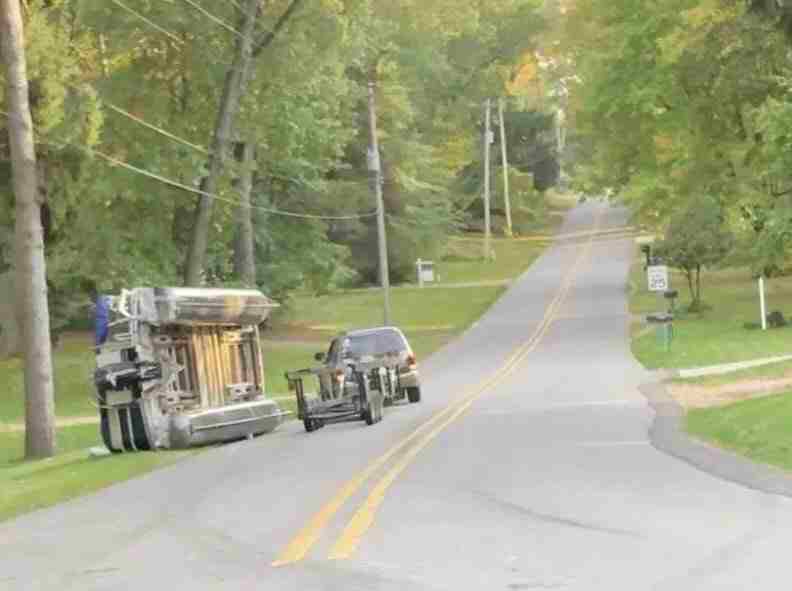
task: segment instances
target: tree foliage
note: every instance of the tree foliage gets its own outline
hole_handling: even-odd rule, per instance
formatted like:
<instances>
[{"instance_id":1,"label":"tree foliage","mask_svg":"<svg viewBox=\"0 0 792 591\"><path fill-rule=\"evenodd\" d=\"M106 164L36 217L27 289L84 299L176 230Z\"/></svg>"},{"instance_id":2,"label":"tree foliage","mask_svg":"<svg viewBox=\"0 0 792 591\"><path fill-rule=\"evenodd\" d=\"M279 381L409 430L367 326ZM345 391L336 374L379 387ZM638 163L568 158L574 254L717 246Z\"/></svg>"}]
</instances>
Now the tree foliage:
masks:
<instances>
[{"instance_id":1,"label":"tree foliage","mask_svg":"<svg viewBox=\"0 0 792 591\"><path fill-rule=\"evenodd\" d=\"M720 206L712 198L698 198L686 207L673 215L668 224L664 239L657 245L656 254L667 264L682 271L686 276L691 298L690 311L699 310L702 304L701 275L702 268L710 268L717 265L725 259L733 247L733 235L727 226Z\"/></svg>"},{"instance_id":2,"label":"tree foliage","mask_svg":"<svg viewBox=\"0 0 792 591\"><path fill-rule=\"evenodd\" d=\"M442 253L447 236L457 230L467 204L456 194L463 172L480 160L480 123L482 99L521 91L511 88L546 23L540 0L462 1L384 3L373 0L321 0L302 3L256 58L234 131L234 141L254 143L257 157L253 195L258 276L262 288L281 298L297 287L319 291L376 278L375 232L370 218L343 221L278 215L285 211L322 217L374 211L366 165L366 92L369 79L376 82L393 280L411 277L414 259ZM240 14L235 2L199 3L226 27L185 3L125 0L121 3L84 0L30 0L26 3L27 51L41 170L40 182L54 326L63 326L86 307L90 290L109 291L136 284L172 284L180 281L197 195L184 187L197 187L205 172L213 125L234 51ZM210 284L232 283L238 197L235 186L240 166L230 158L219 183L211 221L206 277ZM13 222L7 147L0 143L0 269L10 261L10 246L2 240ZM275 29L292 1L278 0L263 4L255 33L260 38ZM514 107L513 117L536 105Z\"/></svg>"},{"instance_id":3,"label":"tree foliage","mask_svg":"<svg viewBox=\"0 0 792 591\"><path fill-rule=\"evenodd\" d=\"M686 209L704 193L721 202L726 220L740 242L746 244L744 262L769 271L783 265L792 223L789 200L792 193L792 172L790 154L792 99L792 66L788 58L792 40L792 9L772 0L672 0L668 2L648 2L640 0L578 0L569 19L565 38L574 51L580 81L573 90L578 132L583 138L578 186L588 192L616 191L633 208L639 220L662 229L678 210Z\"/></svg>"}]
</instances>

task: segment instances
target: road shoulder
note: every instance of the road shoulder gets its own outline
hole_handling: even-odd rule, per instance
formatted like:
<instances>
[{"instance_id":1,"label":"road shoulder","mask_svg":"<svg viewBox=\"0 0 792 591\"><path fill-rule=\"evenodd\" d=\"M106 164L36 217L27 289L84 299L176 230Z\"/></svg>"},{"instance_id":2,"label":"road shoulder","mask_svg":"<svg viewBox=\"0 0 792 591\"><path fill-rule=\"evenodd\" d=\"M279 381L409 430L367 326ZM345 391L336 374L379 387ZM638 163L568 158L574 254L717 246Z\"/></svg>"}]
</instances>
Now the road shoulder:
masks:
<instances>
[{"instance_id":1,"label":"road shoulder","mask_svg":"<svg viewBox=\"0 0 792 591\"><path fill-rule=\"evenodd\" d=\"M685 430L685 410L668 392L664 382L660 376L657 381L640 386L639 390L647 399L655 414L649 435L652 445L660 451L682 460L696 468L717 477L764 493L786 496L792 498L792 475L771 466L757 463L737 454L692 438Z\"/></svg>"}]
</instances>

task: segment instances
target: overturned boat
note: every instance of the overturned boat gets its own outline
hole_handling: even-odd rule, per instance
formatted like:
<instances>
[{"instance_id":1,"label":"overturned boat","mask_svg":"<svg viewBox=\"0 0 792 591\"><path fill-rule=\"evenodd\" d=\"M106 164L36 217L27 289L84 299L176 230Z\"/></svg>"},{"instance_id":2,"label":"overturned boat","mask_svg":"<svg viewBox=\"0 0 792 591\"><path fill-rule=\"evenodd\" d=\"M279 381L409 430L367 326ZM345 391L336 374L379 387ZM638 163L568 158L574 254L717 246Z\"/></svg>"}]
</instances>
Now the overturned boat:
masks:
<instances>
[{"instance_id":1,"label":"overturned boat","mask_svg":"<svg viewBox=\"0 0 792 591\"><path fill-rule=\"evenodd\" d=\"M114 296L101 296L97 302L97 365L95 380L103 441L112 452L181 448L239 439L273 431L281 424L286 414L266 395L262 354L258 327L278 305L257 290L185 288L135 288Z\"/></svg>"}]
</instances>

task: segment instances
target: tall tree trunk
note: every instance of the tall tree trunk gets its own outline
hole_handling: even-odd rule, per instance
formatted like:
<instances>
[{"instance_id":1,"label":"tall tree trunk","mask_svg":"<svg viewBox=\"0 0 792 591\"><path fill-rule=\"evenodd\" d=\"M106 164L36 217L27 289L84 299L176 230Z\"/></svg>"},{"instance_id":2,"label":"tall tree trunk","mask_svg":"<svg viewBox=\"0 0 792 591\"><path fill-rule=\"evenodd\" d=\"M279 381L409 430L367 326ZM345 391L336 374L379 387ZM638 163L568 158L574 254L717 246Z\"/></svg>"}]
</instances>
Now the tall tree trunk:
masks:
<instances>
[{"instance_id":1,"label":"tall tree trunk","mask_svg":"<svg viewBox=\"0 0 792 591\"><path fill-rule=\"evenodd\" d=\"M0 40L6 71L9 128L16 220L15 236L16 246L16 287L23 342L25 374L26 457L31 458L52 456L55 452L54 389L53 381L43 233L41 221L41 205L39 201L37 172L24 49L23 28L19 0L4 0L0 5Z\"/></svg>"},{"instance_id":2,"label":"tall tree trunk","mask_svg":"<svg viewBox=\"0 0 792 591\"><path fill-rule=\"evenodd\" d=\"M697 305L701 305L701 288L700 275L701 265L696 265L696 299Z\"/></svg>"},{"instance_id":3,"label":"tall tree trunk","mask_svg":"<svg viewBox=\"0 0 792 591\"><path fill-rule=\"evenodd\" d=\"M171 239L179 254L178 267L179 274L184 276L186 268L186 255L183 254L187 249L192 228L191 211L189 199L195 195L184 190L173 188L176 201L174 209L171 230ZM176 104L174 110L174 117L189 117L192 95L192 81L188 73L188 58L185 54L190 46L190 38L185 32L181 36L184 49L180 57L182 69L178 84L179 88L175 98ZM177 179L184 184L189 184L192 180L184 178Z\"/></svg>"},{"instance_id":4,"label":"tall tree trunk","mask_svg":"<svg viewBox=\"0 0 792 591\"><path fill-rule=\"evenodd\" d=\"M235 245L235 274L248 286L253 288L256 284L255 248L255 242L251 203L251 194L254 180L255 146L251 141L242 144L240 159L242 163L242 173L238 184L241 204L238 210L238 233Z\"/></svg>"},{"instance_id":5,"label":"tall tree trunk","mask_svg":"<svg viewBox=\"0 0 792 591\"><path fill-rule=\"evenodd\" d=\"M696 302L696 292L694 287L693 276L693 269L688 269L684 269L684 270L688 285L691 298L691 308L695 308Z\"/></svg>"},{"instance_id":6,"label":"tall tree trunk","mask_svg":"<svg viewBox=\"0 0 792 591\"><path fill-rule=\"evenodd\" d=\"M237 40L234 58L226 77L217 117L208 166L208 174L201 183L201 190L207 194L200 195L196 208L195 217L185 269L184 283L189 286L197 286L201 284L206 261L206 254L214 198L210 196L217 193L234 127L234 121L239 109L251 68L255 25L259 14L260 0L245 0L241 28L241 36Z\"/></svg>"}]
</instances>

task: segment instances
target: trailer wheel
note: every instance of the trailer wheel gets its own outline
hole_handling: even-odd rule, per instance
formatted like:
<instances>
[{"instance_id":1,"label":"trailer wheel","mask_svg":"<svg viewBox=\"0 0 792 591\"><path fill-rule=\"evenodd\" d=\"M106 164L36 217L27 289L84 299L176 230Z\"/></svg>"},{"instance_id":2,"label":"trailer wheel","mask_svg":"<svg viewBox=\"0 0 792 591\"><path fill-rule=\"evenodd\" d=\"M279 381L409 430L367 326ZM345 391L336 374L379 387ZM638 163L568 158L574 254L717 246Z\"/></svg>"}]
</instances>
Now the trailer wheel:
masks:
<instances>
[{"instance_id":1,"label":"trailer wheel","mask_svg":"<svg viewBox=\"0 0 792 591\"><path fill-rule=\"evenodd\" d=\"M384 407L386 399L381 398L374 404L375 419L374 423L378 423L382 421L384 414Z\"/></svg>"},{"instance_id":2,"label":"trailer wheel","mask_svg":"<svg viewBox=\"0 0 792 591\"><path fill-rule=\"evenodd\" d=\"M410 387L406 388L407 392L407 396L410 403L416 403L420 402L421 398L421 391L419 387Z\"/></svg>"},{"instance_id":3,"label":"trailer wheel","mask_svg":"<svg viewBox=\"0 0 792 591\"><path fill-rule=\"evenodd\" d=\"M306 418L303 422L306 431L310 433L320 428L321 426L318 421L314 420L315 419Z\"/></svg>"}]
</instances>

